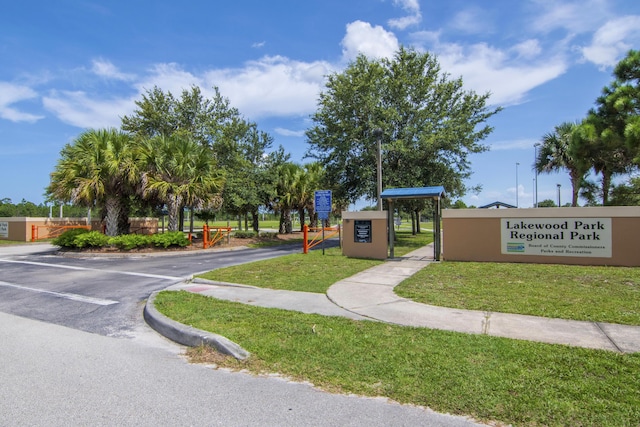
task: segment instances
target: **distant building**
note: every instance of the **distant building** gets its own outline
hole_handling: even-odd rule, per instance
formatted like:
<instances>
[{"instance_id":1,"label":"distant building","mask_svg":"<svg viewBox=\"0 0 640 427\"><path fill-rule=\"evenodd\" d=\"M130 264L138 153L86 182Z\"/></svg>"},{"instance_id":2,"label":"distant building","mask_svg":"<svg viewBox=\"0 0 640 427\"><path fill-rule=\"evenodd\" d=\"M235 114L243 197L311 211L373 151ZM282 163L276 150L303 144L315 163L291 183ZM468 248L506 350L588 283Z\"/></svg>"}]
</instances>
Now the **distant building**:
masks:
<instances>
[{"instance_id":1,"label":"distant building","mask_svg":"<svg viewBox=\"0 0 640 427\"><path fill-rule=\"evenodd\" d=\"M516 206L502 202L498 201L482 206L480 206L479 209L502 208L517 208Z\"/></svg>"}]
</instances>

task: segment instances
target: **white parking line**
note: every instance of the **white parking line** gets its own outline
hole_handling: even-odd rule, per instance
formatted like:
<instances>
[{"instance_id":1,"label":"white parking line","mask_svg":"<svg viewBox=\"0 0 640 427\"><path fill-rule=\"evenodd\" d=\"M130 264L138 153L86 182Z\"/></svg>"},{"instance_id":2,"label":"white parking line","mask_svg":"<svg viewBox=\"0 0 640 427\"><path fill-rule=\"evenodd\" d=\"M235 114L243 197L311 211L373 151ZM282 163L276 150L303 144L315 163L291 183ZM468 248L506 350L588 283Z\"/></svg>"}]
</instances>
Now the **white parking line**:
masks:
<instances>
[{"instance_id":1,"label":"white parking line","mask_svg":"<svg viewBox=\"0 0 640 427\"><path fill-rule=\"evenodd\" d=\"M117 301L109 300L68 293L62 292L58 292L50 291L22 286L0 281L0 286L4 287L8 287L21 290L39 293L46 294L66 299L82 302L98 305L105 306L120 303Z\"/></svg>"},{"instance_id":2,"label":"white parking line","mask_svg":"<svg viewBox=\"0 0 640 427\"><path fill-rule=\"evenodd\" d=\"M144 277L179 281L184 279L184 277L180 277L160 275L145 273L131 272L91 268L79 267L75 266L61 265L38 262L4 259L0 259L1 262L20 264L24 264L64 269L84 271L95 271L105 273L112 273Z\"/></svg>"}]
</instances>

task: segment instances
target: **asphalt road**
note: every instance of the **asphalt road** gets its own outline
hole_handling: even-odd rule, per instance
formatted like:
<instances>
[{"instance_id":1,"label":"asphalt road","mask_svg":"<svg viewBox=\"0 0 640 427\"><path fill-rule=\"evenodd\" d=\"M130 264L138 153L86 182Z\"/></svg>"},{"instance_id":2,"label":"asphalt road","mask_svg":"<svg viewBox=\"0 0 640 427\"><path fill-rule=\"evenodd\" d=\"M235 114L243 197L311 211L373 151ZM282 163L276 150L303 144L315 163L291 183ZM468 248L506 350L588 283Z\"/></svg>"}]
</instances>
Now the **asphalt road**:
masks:
<instances>
[{"instance_id":1,"label":"asphalt road","mask_svg":"<svg viewBox=\"0 0 640 427\"><path fill-rule=\"evenodd\" d=\"M331 394L320 391L307 384L294 383L278 377L260 377L187 363L182 356L183 348L162 338L144 324L142 317L142 304L150 293L180 281L194 273L297 251L301 248L287 248L192 254L185 256L122 258L72 258L59 256L52 252L28 253L29 249L0 248L0 416L0 425L25 426L111 425L276 426L473 426L467 419L439 414L420 408L395 404L385 400Z\"/></svg>"},{"instance_id":2,"label":"asphalt road","mask_svg":"<svg viewBox=\"0 0 640 427\"><path fill-rule=\"evenodd\" d=\"M268 249L251 249L226 252L205 252L175 255L118 257L90 256L75 257L58 255L54 252L45 252L26 254L11 254L6 247L0 253L0 311L21 316L108 336L125 337L131 335L138 325L142 304L151 293L182 281L196 273L237 264L269 258L300 251L299 247L286 246Z\"/></svg>"}]
</instances>

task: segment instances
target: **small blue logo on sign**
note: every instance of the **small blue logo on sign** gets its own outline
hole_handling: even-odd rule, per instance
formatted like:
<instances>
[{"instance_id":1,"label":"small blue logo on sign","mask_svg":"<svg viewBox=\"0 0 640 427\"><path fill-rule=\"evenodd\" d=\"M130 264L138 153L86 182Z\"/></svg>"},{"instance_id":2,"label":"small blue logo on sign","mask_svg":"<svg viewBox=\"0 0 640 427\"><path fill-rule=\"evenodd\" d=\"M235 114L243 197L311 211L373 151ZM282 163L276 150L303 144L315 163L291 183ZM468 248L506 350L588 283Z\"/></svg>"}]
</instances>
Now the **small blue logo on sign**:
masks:
<instances>
[{"instance_id":1,"label":"small blue logo on sign","mask_svg":"<svg viewBox=\"0 0 640 427\"><path fill-rule=\"evenodd\" d=\"M507 252L510 252L521 253L525 252L525 243L507 242Z\"/></svg>"}]
</instances>

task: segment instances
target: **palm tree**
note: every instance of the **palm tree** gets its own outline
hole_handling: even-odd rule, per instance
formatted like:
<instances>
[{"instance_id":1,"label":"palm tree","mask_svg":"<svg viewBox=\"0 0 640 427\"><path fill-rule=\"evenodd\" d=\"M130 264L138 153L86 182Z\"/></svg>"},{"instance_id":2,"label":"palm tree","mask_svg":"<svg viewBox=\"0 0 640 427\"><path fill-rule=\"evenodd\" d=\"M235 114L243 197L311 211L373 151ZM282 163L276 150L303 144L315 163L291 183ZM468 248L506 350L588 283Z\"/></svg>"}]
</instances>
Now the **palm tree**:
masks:
<instances>
[{"instance_id":1,"label":"palm tree","mask_svg":"<svg viewBox=\"0 0 640 427\"><path fill-rule=\"evenodd\" d=\"M304 211L308 211L311 227L317 227L317 216L315 212L315 190L319 190L321 185L322 179L324 175L324 170L322 166L319 162L314 162L305 165L297 185L298 205L299 215L301 219L301 231L303 230L304 222Z\"/></svg>"},{"instance_id":2,"label":"palm tree","mask_svg":"<svg viewBox=\"0 0 640 427\"><path fill-rule=\"evenodd\" d=\"M591 166L588 159L577 154L579 153L582 136L579 130L579 124L570 122L564 122L554 128L554 132L545 134L542 138L542 143L534 167L540 173L546 173L557 172L564 169L568 170L572 186L572 206L577 206L579 192L581 184L586 174Z\"/></svg>"},{"instance_id":3,"label":"palm tree","mask_svg":"<svg viewBox=\"0 0 640 427\"><path fill-rule=\"evenodd\" d=\"M138 177L132 141L128 134L112 128L99 130L86 130L73 143L65 145L47 188L47 192L51 198L58 200L86 206L101 206L105 208L106 235L113 236L118 234L118 223L125 210L126 199L133 193L133 188Z\"/></svg>"},{"instance_id":4,"label":"palm tree","mask_svg":"<svg viewBox=\"0 0 640 427\"><path fill-rule=\"evenodd\" d=\"M608 205L608 200L614 176L626 173L631 170L633 156L629 146L625 142L624 131L611 122L603 113L592 110L581 126L581 132L583 140L581 153L589 157L595 173L602 175L600 192L602 199L602 205Z\"/></svg>"},{"instance_id":5,"label":"palm tree","mask_svg":"<svg viewBox=\"0 0 640 427\"><path fill-rule=\"evenodd\" d=\"M296 183L299 179L300 174L302 173L302 168L298 165L294 163L285 163L278 167L276 189L276 194L271 203L272 209L280 213L279 234L288 234L292 233L291 214L291 210L296 208L297 204Z\"/></svg>"},{"instance_id":6,"label":"palm tree","mask_svg":"<svg viewBox=\"0 0 640 427\"><path fill-rule=\"evenodd\" d=\"M224 184L224 176L218 169L210 148L204 146L192 139L175 135L171 136L162 135L141 141L138 150L143 171L142 176L142 192L144 197L155 197L166 205L168 213L168 230L177 232L180 209L186 205L198 209L203 209L220 202L220 193Z\"/></svg>"}]
</instances>

